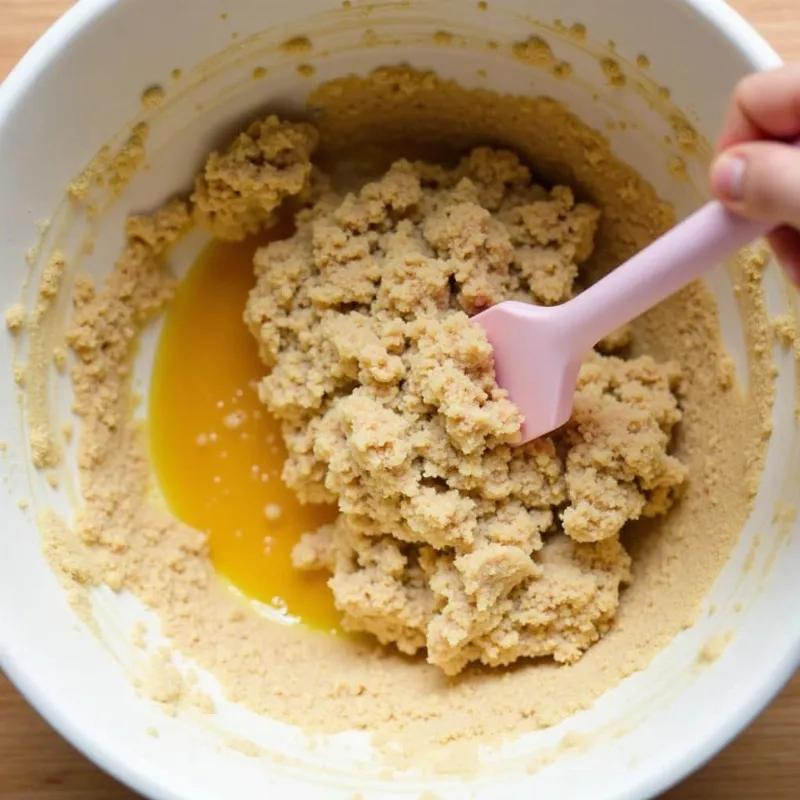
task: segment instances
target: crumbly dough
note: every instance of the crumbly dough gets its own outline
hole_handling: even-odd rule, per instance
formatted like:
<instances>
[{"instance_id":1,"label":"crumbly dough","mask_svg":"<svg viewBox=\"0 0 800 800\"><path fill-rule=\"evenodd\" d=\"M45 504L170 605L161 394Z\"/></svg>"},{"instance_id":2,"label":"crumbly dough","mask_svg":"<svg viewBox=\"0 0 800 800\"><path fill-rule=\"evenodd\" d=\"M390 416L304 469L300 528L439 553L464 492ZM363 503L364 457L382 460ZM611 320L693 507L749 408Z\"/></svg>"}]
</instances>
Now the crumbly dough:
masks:
<instances>
[{"instance_id":1,"label":"crumbly dough","mask_svg":"<svg viewBox=\"0 0 800 800\"><path fill-rule=\"evenodd\" d=\"M161 85L154 85L144 91L141 98L142 106L146 109L151 110L157 108L163 104L166 98L166 91Z\"/></svg>"},{"instance_id":2,"label":"crumbly dough","mask_svg":"<svg viewBox=\"0 0 800 800\"><path fill-rule=\"evenodd\" d=\"M60 289L67 266L66 258L60 251L56 251L48 260L43 270L38 291L36 305L34 311L34 320L40 322L47 313L55 299Z\"/></svg>"},{"instance_id":3,"label":"crumbly dough","mask_svg":"<svg viewBox=\"0 0 800 800\"><path fill-rule=\"evenodd\" d=\"M281 423L288 453L283 479L306 502L336 502L341 512L335 523L305 537L293 553L296 567L331 570L331 586L346 629L367 632L411 655L426 647L429 661L454 675L472 660L498 667L525 655L572 663L608 629L617 606L620 585L629 582L629 558L618 538L626 521L666 513L686 471L667 451L671 430L681 417L676 396L681 374L675 364L659 365L646 355L629 361L597 354L582 369L572 422L557 435L517 448L521 416L494 379L492 348L468 316L507 298L551 304L570 298L580 265L591 255L599 213L562 185L548 191L532 182L529 170L509 151L477 148L452 171L426 163L396 162L384 177L345 197L321 186L315 205L296 216L296 234L262 249L256 257L257 282L245 315L271 373L261 383L261 397Z\"/></svg>"},{"instance_id":4,"label":"crumbly dough","mask_svg":"<svg viewBox=\"0 0 800 800\"><path fill-rule=\"evenodd\" d=\"M131 359L139 332L171 296L175 279L161 266L166 245L197 219L191 199L178 201L134 224L122 255L101 286L70 271L62 291L69 290L78 306L69 337L78 354L71 372L78 416L79 477L83 505L69 525L51 510L40 515L44 549L78 610L90 623L90 589L102 585L131 592L158 613L162 632L180 652L217 677L227 698L273 718L317 732L366 731L392 764L452 773L475 767L476 748L555 723L593 704L600 695L628 675L647 667L655 654L695 620L700 604L729 554L748 515L762 471L773 392L772 331L766 313L758 258L743 258L734 273L750 359L747 394L739 389L721 343L715 303L703 285L692 285L641 318L617 339L627 345L626 358L648 354L662 364L674 359L681 367L681 424L672 431L674 454L688 470L680 498L667 516L628 524L621 537L630 556L631 582L620 595L614 625L575 664L557 665L550 659L522 660L506 671L470 664L453 680L422 659L400 655L366 637L331 637L265 621L219 583L209 560L204 536L177 520L153 500L152 476L140 427L132 421ZM350 77L322 85L311 98L320 135L319 159L335 165L354 152L387 168L384 153L419 157L409 145L465 151L487 142L503 142L536 168L537 178L551 186L567 185L600 210L594 250L580 271L583 282L621 262L671 224L671 211L635 172L615 158L605 137L582 123L554 100L499 95L485 90L465 90L453 82L403 68L385 68L365 77ZM46 375L52 361L49 343L28 366ZM52 342L48 318L28 335ZM562 547L585 548L557 533ZM50 421L37 413L30 419L34 428ZM315 202L313 169L307 202Z\"/></svg>"},{"instance_id":5,"label":"crumbly dough","mask_svg":"<svg viewBox=\"0 0 800 800\"><path fill-rule=\"evenodd\" d=\"M772 325L775 337L784 347L791 347L795 345L797 341L797 326L794 318L788 315L781 315L772 320Z\"/></svg>"},{"instance_id":6,"label":"crumbly dough","mask_svg":"<svg viewBox=\"0 0 800 800\"><path fill-rule=\"evenodd\" d=\"M310 39L305 36L295 36L285 41L280 45L280 49L285 53L290 55L297 54L304 54L309 52L313 49L313 45Z\"/></svg>"},{"instance_id":7,"label":"crumbly dough","mask_svg":"<svg viewBox=\"0 0 800 800\"><path fill-rule=\"evenodd\" d=\"M284 124L274 115L263 120L255 122L223 153L212 152L197 180L192 198L195 220L221 240L238 241L276 222L274 212L285 198L302 195L309 183L312 168L310 158L319 136L312 126L304 124Z\"/></svg>"},{"instance_id":8,"label":"crumbly dough","mask_svg":"<svg viewBox=\"0 0 800 800\"><path fill-rule=\"evenodd\" d=\"M76 202L88 201L93 191L107 186L112 197L121 193L143 165L146 154L145 146L150 132L147 123L142 122L134 125L131 133L115 153L109 146L102 147L84 170L67 186L67 194Z\"/></svg>"},{"instance_id":9,"label":"crumbly dough","mask_svg":"<svg viewBox=\"0 0 800 800\"><path fill-rule=\"evenodd\" d=\"M21 303L16 303L7 309L5 313L5 321L7 329L14 335L21 333L25 328L27 313L25 306Z\"/></svg>"}]
</instances>

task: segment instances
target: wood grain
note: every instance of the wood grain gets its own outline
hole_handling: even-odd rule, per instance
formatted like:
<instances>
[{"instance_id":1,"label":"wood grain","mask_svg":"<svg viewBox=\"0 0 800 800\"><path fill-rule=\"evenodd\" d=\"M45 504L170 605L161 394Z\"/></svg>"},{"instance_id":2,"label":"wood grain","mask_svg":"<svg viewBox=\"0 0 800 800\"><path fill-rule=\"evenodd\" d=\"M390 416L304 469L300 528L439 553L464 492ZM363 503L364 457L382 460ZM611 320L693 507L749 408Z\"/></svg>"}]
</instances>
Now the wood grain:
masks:
<instances>
[{"instance_id":1,"label":"wood grain","mask_svg":"<svg viewBox=\"0 0 800 800\"><path fill-rule=\"evenodd\" d=\"M800 681L799 674L771 706L733 743L710 763L682 784L664 795L663 800L797 800L800 796ZM0 674L0 799L5 800L130 800L136 796L92 765L56 734L22 699L4 677ZM72 4L70 0L0 0L0 75L4 76L48 25ZM800 7L797 0L736 0L732 4L753 22L785 59L800 59Z\"/></svg>"}]
</instances>

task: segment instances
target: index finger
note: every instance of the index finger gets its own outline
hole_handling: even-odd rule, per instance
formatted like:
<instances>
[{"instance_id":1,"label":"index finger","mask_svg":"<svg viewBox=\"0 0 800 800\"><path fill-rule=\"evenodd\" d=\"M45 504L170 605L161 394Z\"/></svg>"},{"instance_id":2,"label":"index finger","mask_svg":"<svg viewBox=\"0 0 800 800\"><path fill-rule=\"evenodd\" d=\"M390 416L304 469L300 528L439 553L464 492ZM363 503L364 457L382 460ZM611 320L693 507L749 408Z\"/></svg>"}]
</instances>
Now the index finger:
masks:
<instances>
[{"instance_id":1,"label":"index finger","mask_svg":"<svg viewBox=\"0 0 800 800\"><path fill-rule=\"evenodd\" d=\"M800 135L800 63L793 63L746 77L739 83L734 91L717 145L719 152L742 142L767 139L789 139Z\"/></svg>"}]
</instances>

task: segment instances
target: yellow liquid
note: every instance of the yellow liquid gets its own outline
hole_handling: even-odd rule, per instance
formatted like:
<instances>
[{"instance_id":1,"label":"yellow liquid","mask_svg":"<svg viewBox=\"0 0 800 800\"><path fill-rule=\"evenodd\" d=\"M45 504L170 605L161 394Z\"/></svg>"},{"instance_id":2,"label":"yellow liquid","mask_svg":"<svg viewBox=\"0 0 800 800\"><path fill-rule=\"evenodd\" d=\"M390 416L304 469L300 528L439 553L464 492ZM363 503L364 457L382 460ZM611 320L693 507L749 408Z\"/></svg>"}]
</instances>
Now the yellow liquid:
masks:
<instances>
[{"instance_id":1,"label":"yellow liquid","mask_svg":"<svg viewBox=\"0 0 800 800\"><path fill-rule=\"evenodd\" d=\"M302 506L280 478L285 453L278 425L257 398L256 383L266 374L254 340L243 321L243 310L254 279L252 263L255 250L266 242L263 238L238 244L214 243L202 254L180 286L168 311L158 348L149 402L149 432L152 461L162 491L172 512L183 522L209 535L211 557L217 571L248 597L272 605L311 626L326 630L337 629L339 620L325 574L306 574L292 568L290 553L302 534L332 520L336 514L330 506Z\"/></svg>"}]
</instances>

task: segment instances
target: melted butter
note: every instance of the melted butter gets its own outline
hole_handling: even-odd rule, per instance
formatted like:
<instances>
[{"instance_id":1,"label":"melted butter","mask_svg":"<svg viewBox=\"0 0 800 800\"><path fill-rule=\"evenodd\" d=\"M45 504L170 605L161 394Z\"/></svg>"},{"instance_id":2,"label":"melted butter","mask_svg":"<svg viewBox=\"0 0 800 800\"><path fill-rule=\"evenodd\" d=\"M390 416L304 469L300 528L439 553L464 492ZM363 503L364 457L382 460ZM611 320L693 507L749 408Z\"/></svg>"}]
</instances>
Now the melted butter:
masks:
<instances>
[{"instance_id":1,"label":"melted butter","mask_svg":"<svg viewBox=\"0 0 800 800\"><path fill-rule=\"evenodd\" d=\"M239 244L212 243L193 266L170 305L158 348L149 402L149 433L152 462L163 494L172 512L182 521L208 534L211 557L217 572L250 598L268 604L311 626L326 630L337 629L338 618L325 575L301 573L292 567L290 553L301 535L335 518L331 507L301 505L280 477L285 456L279 426L257 399L257 383L264 373L255 342L242 320L246 298L254 282L252 262L255 249L265 243L264 237Z\"/></svg>"}]
</instances>

